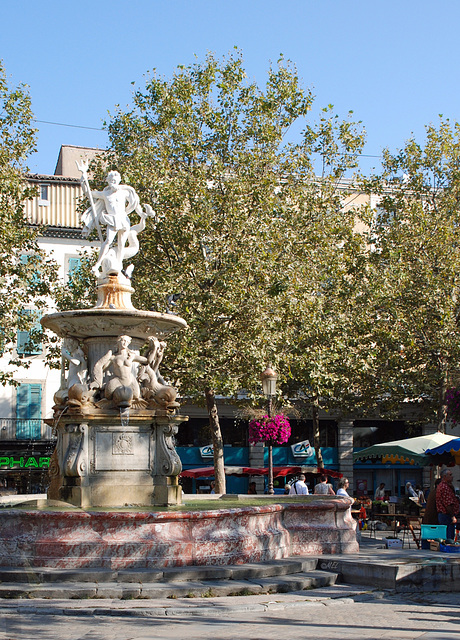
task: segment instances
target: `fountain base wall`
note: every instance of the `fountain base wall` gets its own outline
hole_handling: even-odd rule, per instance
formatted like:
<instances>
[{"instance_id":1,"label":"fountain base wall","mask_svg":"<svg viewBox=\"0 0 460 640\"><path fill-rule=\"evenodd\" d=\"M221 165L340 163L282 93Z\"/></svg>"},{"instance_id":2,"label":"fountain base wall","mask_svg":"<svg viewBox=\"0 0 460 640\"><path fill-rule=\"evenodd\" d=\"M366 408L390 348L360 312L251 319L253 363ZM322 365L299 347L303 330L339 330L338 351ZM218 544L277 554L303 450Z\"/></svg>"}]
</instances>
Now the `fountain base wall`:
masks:
<instances>
[{"instance_id":1,"label":"fountain base wall","mask_svg":"<svg viewBox=\"0 0 460 640\"><path fill-rule=\"evenodd\" d=\"M356 525L351 516L349 501L342 499L315 499L305 503L277 504L205 511L173 512L120 512L50 511L9 509L2 512L0 523L0 567L27 567L126 569L132 568L159 569L164 567L226 565L286 558L294 555L303 556L325 554L356 553L358 549L356 538Z\"/></svg>"},{"instance_id":2,"label":"fountain base wall","mask_svg":"<svg viewBox=\"0 0 460 640\"><path fill-rule=\"evenodd\" d=\"M170 415L156 416L144 415L139 411L132 411L124 425L118 415L63 415L56 428L58 438L50 469L51 483L48 492L48 499L60 500L81 508L138 506L143 507L181 504L182 491L177 478L181 468L181 463L173 444L173 437L177 432L178 424L187 419L186 416Z\"/></svg>"}]
</instances>

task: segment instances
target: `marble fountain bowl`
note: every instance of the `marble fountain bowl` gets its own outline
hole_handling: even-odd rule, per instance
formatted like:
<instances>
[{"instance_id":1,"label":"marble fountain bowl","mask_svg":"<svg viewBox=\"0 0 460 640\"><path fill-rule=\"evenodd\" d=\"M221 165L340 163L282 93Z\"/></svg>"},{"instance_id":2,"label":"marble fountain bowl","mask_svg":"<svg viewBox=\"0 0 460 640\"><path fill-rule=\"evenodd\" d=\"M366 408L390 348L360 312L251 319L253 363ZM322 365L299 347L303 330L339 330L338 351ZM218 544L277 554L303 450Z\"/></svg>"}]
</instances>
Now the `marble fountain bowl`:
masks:
<instances>
[{"instance_id":1,"label":"marble fountain bowl","mask_svg":"<svg viewBox=\"0 0 460 640\"><path fill-rule=\"evenodd\" d=\"M205 503L202 509L196 507L164 509L87 510L57 503L24 505L20 508L2 508L0 520L0 567L92 568L109 569L142 568L149 569L171 567L224 565L266 561L290 557L327 554L356 553L359 549L356 539L356 525L350 513L351 499L309 496L274 502L271 496L252 505L238 506L238 502L215 501L216 509Z\"/></svg>"},{"instance_id":2,"label":"marble fountain bowl","mask_svg":"<svg viewBox=\"0 0 460 640\"><path fill-rule=\"evenodd\" d=\"M172 314L140 310L133 308L108 308L92 307L94 308L58 312L44 316L41 322L46 327L61 337L74 337L78 339L99 338L105 337L112 338L117 338L120 334L127 333L136 341L141 340L143 344L149 336L154 335L160 338L165 337L176 331L187 327L186 321L180 317Z\"/></svg>"}]
</instances>

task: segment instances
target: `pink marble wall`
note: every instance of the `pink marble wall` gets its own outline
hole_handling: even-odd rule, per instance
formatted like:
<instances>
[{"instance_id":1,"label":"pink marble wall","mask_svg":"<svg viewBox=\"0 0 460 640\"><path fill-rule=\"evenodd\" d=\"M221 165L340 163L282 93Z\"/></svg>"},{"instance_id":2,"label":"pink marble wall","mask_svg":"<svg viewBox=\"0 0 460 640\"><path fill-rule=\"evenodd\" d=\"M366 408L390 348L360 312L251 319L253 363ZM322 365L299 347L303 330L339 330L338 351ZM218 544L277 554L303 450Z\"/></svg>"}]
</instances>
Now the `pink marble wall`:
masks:
<instances>
[{"instance_id":1,"label":"pink marble wall","mask_svg":"<svg viewBox=\"0 0 460 640\"><path fill-rule=\"evenodd\" d=\"M294 555L315 555L325 553L349 553L358 551L354 524L347 501L342 499L317 499L307 503L265 504L260 506L204 511L178 512L120 512L50 511L9 509L2 511L0 519L0 567L25 566L67 568L97 567L118 569L131 568L158 568L189 565L225 565L284 558Z\"/></svg>"}]
</instances>

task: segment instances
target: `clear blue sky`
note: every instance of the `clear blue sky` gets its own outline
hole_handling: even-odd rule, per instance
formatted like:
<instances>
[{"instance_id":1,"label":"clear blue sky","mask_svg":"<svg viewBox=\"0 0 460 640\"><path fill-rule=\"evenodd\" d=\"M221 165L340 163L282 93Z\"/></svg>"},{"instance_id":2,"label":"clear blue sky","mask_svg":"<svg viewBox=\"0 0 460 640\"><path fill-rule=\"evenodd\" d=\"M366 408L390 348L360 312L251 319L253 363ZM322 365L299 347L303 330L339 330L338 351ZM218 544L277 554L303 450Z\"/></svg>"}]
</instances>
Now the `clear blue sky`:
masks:
<instances>
[{"instance_id":1,"label":"clear blue sky","mask_svg":"<svg viewBox=\"0 0 460 640\"><path fill-rule=\"evenodd\" d=\"M74 125L74 127L38 123L38 151L29 160L30 171L47 174L53 173L61 144L102 147L107 143L106 134L100 130L103 121L116 104L124 106L130 103L133 82L142 87L146 72L155 68L169 78L177 65L204 59L207 50L223 56L235 46L241 48L248 76L262 84L270 61L276 62L280 53L294 62L305 85L314 90L316 109L331 103L343 118L350 108L366 127L368 138L365 153L378 156L385 145L395 151L413 132L417 139L423 140L425 125L437 121L438 113L460 122L459 57L460 0L203 0L58 0L0 0L1 29L0 55L13 84L29 84L36 120ZM364 170L379 159L363 160Z\"/></svg>"}]
</instances>

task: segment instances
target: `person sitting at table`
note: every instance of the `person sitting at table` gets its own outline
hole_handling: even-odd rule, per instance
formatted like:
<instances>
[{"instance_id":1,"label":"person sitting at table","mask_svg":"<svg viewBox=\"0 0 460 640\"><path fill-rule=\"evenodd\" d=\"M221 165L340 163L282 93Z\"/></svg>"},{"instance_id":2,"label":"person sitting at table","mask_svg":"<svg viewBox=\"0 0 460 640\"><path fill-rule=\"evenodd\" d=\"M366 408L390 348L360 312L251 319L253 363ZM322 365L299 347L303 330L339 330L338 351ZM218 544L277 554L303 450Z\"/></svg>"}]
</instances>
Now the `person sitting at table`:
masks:
<instances>
[{"instance_id":1,"label":"person sitting at table","mask_svg":"<svg viewBox=\"0 0 460 640\"><path fill-rule=\"evenodd\" d=\"M327 476L323 475L322 474L319 478L319 482L315 485L314 493L318 495L335 495L335 494L332 488L328 484L328 480Z\"/></svg>"},{"instance_id":2,"label":"person sitting at table","mask_svg":"<svg viewBox=\"0 0 460 640\"><path fill-rule=\"evenodd\" d=\"M350 497L347 491L347 489L349 486L349 482L347 478L343 477L339 480L338 485L337 496L346 497Z\"/></svg>"},{"instance_id":3,"label":"person sitting at table","mask_svg":"<svg viewBox=\"0 0 460 640\"><path fill-rule=\"evenodd\" d=\"M422 489L420 485L418 483L415 488L415 492L416 492L418 498L418 502L420 506L423 506L425 503L426 502L424 494Z\"/></svg>"}]
</instances>

